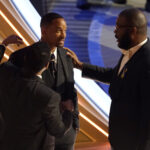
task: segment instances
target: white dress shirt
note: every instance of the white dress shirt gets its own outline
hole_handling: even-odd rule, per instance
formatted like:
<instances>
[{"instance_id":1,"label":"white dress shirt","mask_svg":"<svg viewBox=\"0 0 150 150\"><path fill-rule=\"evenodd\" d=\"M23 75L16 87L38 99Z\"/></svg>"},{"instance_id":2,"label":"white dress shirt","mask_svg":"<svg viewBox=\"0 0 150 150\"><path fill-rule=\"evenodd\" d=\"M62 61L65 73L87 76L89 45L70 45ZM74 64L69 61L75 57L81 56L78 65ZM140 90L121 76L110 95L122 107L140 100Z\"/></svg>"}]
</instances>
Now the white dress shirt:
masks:
<instances>
[{"instance_id":1,"label":"white dress shirt","mask_svg":"<svg viewBox=\"0 0 150 150\"><path fill-rule=\"evenodd\" d=\"M124 50L122 49L121 51L123 54L124 55L122 59L118 73L119 76L119 74L123 68L125 64L129 61L136 52L147 42L147 37L144 41L133 47L128 50Z\"/></svg>"},{"instance_id":2,"label":"white dress shirt","mask_svg":"<svg viewBox=\"0 0 150 150\"><path fill-rule=\"evenodd\" d=\"M57 64L57 47L54 52L50 54L54 54L55 58L55 64ZM42 79L42 75L37 75L38 77Z\"/></svg>"},{"instance_id":3,"label":"white dress shirt","mask_svg":"<svg viewBox=\"0 0 150 150\"><path fill-rule=\"evenodd\" d=\"M57 48L56 48L53 53L50 54L54 54L55 58L55 64L57 64Z\"/></svg>"}]
</instances>

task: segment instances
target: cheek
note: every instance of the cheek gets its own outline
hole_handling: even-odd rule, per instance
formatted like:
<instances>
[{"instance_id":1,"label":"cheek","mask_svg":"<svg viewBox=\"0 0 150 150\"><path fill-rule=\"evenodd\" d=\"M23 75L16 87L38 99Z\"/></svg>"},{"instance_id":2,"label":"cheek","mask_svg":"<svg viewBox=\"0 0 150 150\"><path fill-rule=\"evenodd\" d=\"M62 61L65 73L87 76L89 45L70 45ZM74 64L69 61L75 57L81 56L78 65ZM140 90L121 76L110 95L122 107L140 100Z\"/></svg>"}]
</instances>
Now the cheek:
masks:
<instances>
[{"instance_id":1,"label":"cheek","mask_svg":"<svg viewBox=\"0 0 150 150\"><path fill-rule=\"evenodd\" d=\"M59 39L61 35L61 33L56 33L55 35L55 39Z\"/></svg>"},{"instance_id":2,"label":"cheek","mask_svg":"<svg viewBox=\"0 0 150 150\"><path fill-rule=\"evenodd\" d=\"M59 36L55 34L51 36L49 36L49 43L51 43L53 45L57 45L59 41Z\"/></svg>"},{"instance_id":3,"label":"cheek","mask_svg":"<svg viewBox=\"0 0 150 150\"><path fill-rule=\"evenodd\" d=\"M131 40L133 41L137 39L137 37L133 34L131 34L130 37Z\"/></svg>"},{"instance_id":4,"label":"cheek","mask_svg":"<svg viewBox=\"0 0 150 150\"><path fill-rule=\"evenodd\" d=\"M118 34L120 39L123 40L129 39L129 36L127 32L121 32Z\"/></svg>"}]
</instances>

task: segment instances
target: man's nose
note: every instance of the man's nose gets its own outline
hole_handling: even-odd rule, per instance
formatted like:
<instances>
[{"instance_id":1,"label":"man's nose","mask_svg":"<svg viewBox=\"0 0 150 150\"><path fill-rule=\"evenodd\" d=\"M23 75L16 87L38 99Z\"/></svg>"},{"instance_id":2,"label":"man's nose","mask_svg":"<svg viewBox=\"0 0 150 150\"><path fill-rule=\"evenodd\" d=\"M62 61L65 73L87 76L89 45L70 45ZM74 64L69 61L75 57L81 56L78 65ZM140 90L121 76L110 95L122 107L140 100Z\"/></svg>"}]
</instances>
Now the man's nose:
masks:
<instances>
[{"instance_id":1,"label":"man's nose","mask_svg":"<svg viewBox=\"0 0 150 150\"><path fill-rule=\"evenodd\" d=\"M64 40L66 37L66 31L64 31L61 33L61 36Z\"/></svg>"},{"instance_id":2,"label":"man's nose","mask_svg":"<svg viewBox=\"0 0 150 150\"><path fill-rule=\"evenodd\" d=\"M114 33L118 32L117 31L117 27L115 25L114 29Z\"/></svg>"}]
</instances>

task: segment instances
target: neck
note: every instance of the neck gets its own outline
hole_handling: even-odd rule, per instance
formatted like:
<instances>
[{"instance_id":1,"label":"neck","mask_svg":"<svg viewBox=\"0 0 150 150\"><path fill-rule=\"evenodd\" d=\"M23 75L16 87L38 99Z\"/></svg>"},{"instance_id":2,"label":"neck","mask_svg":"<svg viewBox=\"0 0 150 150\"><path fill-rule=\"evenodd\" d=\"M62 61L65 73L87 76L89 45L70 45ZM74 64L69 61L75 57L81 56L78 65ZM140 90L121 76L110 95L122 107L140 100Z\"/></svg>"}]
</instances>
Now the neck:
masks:
<instances>
[{"instance_id":1,"label":"neck","mask_svg":"<svg viewBox=\"0 0 150 150\"><path fill-rule=\"evenodd\" d=\"M48 43L48 44L50 48L50 52L54 53L55 49L56 51L57 46L53 46L50 44L49 44L47 40L46 40L42 37L41 36L41 41Z\"/></svg>"},{"instance_id":2,"label":"neck","mask_svg":"<svg viewBox=\"0 0 150 150\"><path fill-rule=\"evenodd\" d=\"M49 52L54 53L57 47L54 47L49 50L51 51Z\"/></svg>"}]
</instances>

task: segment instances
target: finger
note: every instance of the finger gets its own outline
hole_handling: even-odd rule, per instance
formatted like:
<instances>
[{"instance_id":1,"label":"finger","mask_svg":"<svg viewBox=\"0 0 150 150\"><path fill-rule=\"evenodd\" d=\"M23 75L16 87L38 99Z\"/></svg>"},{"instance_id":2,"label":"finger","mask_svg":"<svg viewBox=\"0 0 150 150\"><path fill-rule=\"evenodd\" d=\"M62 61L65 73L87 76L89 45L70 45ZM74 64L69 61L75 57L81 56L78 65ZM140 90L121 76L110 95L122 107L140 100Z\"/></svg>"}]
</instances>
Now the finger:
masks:
<instances>
[{"instance_id":1,"label":"finger","mask_svg":"<svg viewBox=\"0 0 150 150\"><path fill-rule=\"evenodd\" d=\"M17 43L22 44L24 43L22 40L21 41L17 41Z\"/></svg>"},{"instance_id":2,"label":"finger","mask_svg":"<svg viewBox=\"0 0 150 150\"><path fill-rule=\"evenodd\" d=\"M24 43L23 40L17 37L14 42L14 44L18 44L16 45L18 46Z\"/></svg>"},{"instance_id":3,"label":"finger","mask_svg":"<svg viewBox=\"0 0 150 150\"><path fill-rule=\"evenodd\" d=\"M18 36L17 35L17 39L21 41L24 41Z\"/></svg>"},{"instance_id":4,"label":"finger","mask_svg":"<svg viewBox=\"0 0 150 150\"><path fill-rule=\"evenodd\" d=\"M72 54L74 54L74 52L68 48L65 47L63 48Z\"/></svg>"},{"instance_id":5,"label":"finger","mask_svg":"<svg viewBox=\"0 0 150 150\"><path fill-rule=\"evenodd\" d=\"M22 43L17 43L15 44L19 47Z\"/></svg>"},{"instance_id":6,"label":"finger","mask_svg":"<svg viewBox=\"0 0 150 150\"><path fill-rule=\"evenodd\" d=\"M67 52L67 55L71 57L72 59L73 57L73 55L71 53Z\"/></svg>"}]
</instances>

